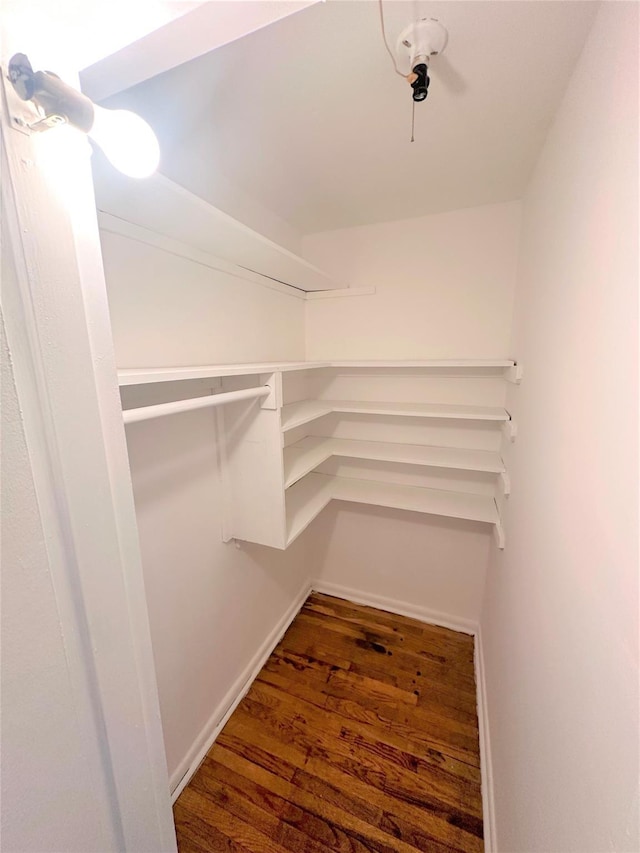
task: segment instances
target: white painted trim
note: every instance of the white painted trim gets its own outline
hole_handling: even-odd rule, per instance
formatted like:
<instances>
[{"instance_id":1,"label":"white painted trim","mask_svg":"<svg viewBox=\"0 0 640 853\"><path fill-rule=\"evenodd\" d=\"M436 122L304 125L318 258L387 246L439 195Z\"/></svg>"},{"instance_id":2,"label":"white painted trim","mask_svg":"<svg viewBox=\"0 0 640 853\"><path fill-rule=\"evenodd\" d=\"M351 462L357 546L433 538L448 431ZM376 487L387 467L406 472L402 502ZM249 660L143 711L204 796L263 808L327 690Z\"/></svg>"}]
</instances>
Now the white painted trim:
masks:
<instances>
[{"instance_id":1,"label":"white painted trim","mask_svg":"<svg viewBox=\"0 0 640 853\"><path fill-rule=\"evenodd\" d=\"M375 295L376 291L376 287L372 287L348 288L343 288L335 290L319 291L310 291L306 293L306 299L311 300L352 297L370 295Z\"/></svg>"},{"instance_id":2,"label":"white painted trim","mask_svg":"<svg viewBox=\"0 0 640 853\"><path fill-rule=\"evenodd\" d=\"M92 798L98 807L105 834L104 849L175 852L176 844L167 783L167 771L133 499L121 410L86 139L72 133L61 147L55 133L27 135L13 131L3 109L0 114L2 165L2 206L8 229L8 246L17 270L2 287L2 309L48 558L51 586L67 660L81 757L92 777Z\"/></svg>"},{"instance_id":3,"label":"white painted trim","mask_svg":"<svg viewBox=\"0 0 640 853\"><path fill-rule=\"evenodd\" d=\"M99 230L118 235L185 259L218 272L224 273L298 299L304 300L307 294L303 291L254 272L179 241L130 222L103 211L98 211Z\"/></svg>"},{"instance_id":4,"label":"white painted trim","mask_svg":"<svg viewBox=\"0 0 640 853\"><path fill-rule=\"evenodd\" d=\"M471 635L476 635L478 626L475 621L447 614L417 605L369 593L322 580L316 578L311 585L313 591L330 595L359 604L376 608L384 611L418 620L427 624L436 625Z\"/></svg>"},{"instance_id":5,"label":"white painted trim","mask_svg":"<svg viewBox=\"0 0 640 853\"><path fill-rule=\"evenodd\" d=\"M490 736L484 654L481 628L479 624L475 633L475 642L474 663L475 667L480 754L481 779L483 810L484 848L486 853L494 853L497 849L495 806Z\"/></svg>"},{"instance_id":6,"label":"white painted trim","mask_svg":"<svg viewBox=\"0 0 640 853\"><path fill-rule=\"evenodd\" d=\"M195 773L231 715L247 692L274 649L299 612L311 591L311 586L307 581L288 609L275 626L221 701L194 742L187 755L170 778L170 786L172 793L172 802L174 802Z\"/></svg>"}]
</instances>

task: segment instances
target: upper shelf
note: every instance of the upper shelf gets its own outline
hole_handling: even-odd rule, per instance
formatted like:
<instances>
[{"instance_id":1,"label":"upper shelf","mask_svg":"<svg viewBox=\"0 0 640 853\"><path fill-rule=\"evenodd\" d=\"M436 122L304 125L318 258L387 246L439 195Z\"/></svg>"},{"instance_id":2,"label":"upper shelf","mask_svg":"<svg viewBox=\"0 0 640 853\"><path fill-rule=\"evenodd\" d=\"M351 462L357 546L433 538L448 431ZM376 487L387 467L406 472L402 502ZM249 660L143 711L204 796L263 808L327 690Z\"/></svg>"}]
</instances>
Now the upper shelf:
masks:
<instances>
[{"instance_id":1,"label":"upper shelf","mask_svg":"<svg viewBox=\"0 0 640 853\"><path fill-rule=\"evenodd\" d=\"M233 376L267 374L277 372L296 371L313 368L330 367L330 362L295 362L226 364L202 366L135 368L124 368L118 370L119 386L186 380L215 378L227 376Z\"/></svg>"},{"instance_id":2,"label":"upper shelf","mask_svg":"<svg viewBox=\"0 0 640 853\"><path fill-rule=\"evenodd\" d=\"M472 370L486 368L509 368L514 366L515 361L507 359L480 359L476 360L460 359L461 360L382 361L301 361L184 366L144 367L123 368L118 370L119 382L120 386L184 380L213 378L227 376L264 374L278 371L285 372L326 368L345 369L349 368L414 369L462 368Z\"/></svg>"},{"instance_id":3,"label":"upper shelf","mask_svg":"<svg viewBox=\"0 0 640 853\"><path fill-rule=\"evenodd\" d=\"M364 401L306 400L282 406L282 431L287 431L332 413L387 415L398 417L415 417L448 420L465 420L506 422L510 420L510 415L504 408L426 403L415 403Z\"/></svg>"},{"instance_id":4,"label":"upper shelf","mask_svg":"<svg viewBox=\"0 0 640 853\"><path fill-rule=\"evenodd\" d=\"M245 225L161 174L156 174L143 181L129 178L111 169L107 172L95 168L94 179L98 209L120 219L231 262L245 269L303 291L325 291L345 288L346 284L336 281L312 264Z\"/></svg>"},{"instance_id":5,"label":"upper shelf","mask_svg":"<svg viewBox=\"0 0 640 853\"><path fill-rule=\"evenodd\" d=\"M514 366L515 361L511 359L429 359L425 360L370 360L332 361L331 366L339 368L442 368L506 368Z\"/></svg>"}]
</instances>

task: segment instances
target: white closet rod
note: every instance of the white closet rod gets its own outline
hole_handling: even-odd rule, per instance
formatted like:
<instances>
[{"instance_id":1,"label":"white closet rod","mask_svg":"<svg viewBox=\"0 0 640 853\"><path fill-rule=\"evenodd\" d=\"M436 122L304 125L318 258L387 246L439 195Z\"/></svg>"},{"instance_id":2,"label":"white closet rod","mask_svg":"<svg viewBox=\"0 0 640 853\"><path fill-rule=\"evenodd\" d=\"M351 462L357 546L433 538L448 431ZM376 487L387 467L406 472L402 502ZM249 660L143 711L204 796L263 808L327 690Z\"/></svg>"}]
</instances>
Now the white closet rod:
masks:
<instances>
[{"instance_id":1,"label":"white closet rod","mask_svg":"<svg viewBox=\"0 0 640 853\"><path fill-rule=\"evenodd\" d=\"M123 411L123 418L125 424L161 417L182 412L223 405L229 403L268 396L271 392L269 385L241 390L219 393L218 394L131 409Z\"/></svg>"}]
</instances>

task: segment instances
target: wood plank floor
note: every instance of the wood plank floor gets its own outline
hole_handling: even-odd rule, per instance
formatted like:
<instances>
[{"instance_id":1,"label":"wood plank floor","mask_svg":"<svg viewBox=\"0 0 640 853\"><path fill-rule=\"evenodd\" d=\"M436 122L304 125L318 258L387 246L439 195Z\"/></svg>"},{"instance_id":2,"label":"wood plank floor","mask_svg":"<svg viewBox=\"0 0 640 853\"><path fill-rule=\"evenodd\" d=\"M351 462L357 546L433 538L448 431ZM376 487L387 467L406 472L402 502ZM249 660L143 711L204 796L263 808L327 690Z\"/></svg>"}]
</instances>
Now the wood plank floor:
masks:
<instances>
[{"instance_id":1,"label":"wood plank floor","mask_svg":"<svg viewBox=\"0 0 640 853\"><path fill-rule=\"evenodd\" d=\"M180 853L207 853L214 851L265 853L368 853L409 853L413 851L483 853L483 832L472 637L324 595L312 594L219 736L198 771L177 800L174 811Z\"/></svg>"}]
</instances>

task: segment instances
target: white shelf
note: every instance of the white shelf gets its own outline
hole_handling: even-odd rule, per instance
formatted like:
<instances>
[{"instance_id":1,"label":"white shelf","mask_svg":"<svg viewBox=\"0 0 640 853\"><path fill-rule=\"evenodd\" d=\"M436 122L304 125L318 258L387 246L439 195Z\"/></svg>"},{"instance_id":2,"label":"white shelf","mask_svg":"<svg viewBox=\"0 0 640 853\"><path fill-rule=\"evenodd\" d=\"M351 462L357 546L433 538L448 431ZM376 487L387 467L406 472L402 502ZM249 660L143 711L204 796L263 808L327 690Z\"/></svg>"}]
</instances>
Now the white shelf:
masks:
<instances>
[{"instance_id":1,"label":"white shelf","mask_svg":"<svg viewBox=\"0 0 640 853\"><path fill-rule=\"evenodd\" d=\"M515 361L506 359L496 360L433 360L411 361L348 361L340 362L326 361L322 362L300 361L183 366L141 367L122 368L118 370L119 385L129 385L229 376L310 370L325 368L341 369L354 368L402 369L407 368L486 368L493 367L508 368L514 365Z\"/></svg>"},{"instance_id":2,"label":"white shelf","mask_svg":"<svg viewBox=\"0 0 640 853\"><path fill-rule=\"evenodd\" d=\"M504 543L499 515L494 498L488 496L357 479L336 477L311 472L287 492L287 545L301 533L332 499L418 512L428 514L482 522L495 525L501 548Z\"/></svg>"},{"instance_id":3,"label":"white shelf","mask_svg":"<svg viewBox=\"0 0 640 853\"><path fill-rule=\"evenodd\" d=\"M391 361L377 360L368 361L364 360L344 361L332 361L331 366L337 368L424 368L428 369L449 368L506 368L514 366L515 361L511 359L428 359L426 360L395 360Z\"/></svg>"},{"instance_id":4,"label":"white shelf","mask_svg":"<svg viewBox=\"0 0 640 853\"><path fill-rule=\"evenodd\" d=\"M504 472L505 466L499 454L494 452L469 449L420 445L408 445L397 443L340 439L317 437L307 437L286 448L284 454L285 488L288 488L332 456L401 463L432 467L484 472L498 474Z\"/></svg>"},{"instance_id":5,"label":"white shelf","mask_svg":"<svg viewBox=\"0 0 640 853\"><path fill-rule=\"evenodd\" d=\"M137 367L118 369L119 386L186 380L214 378L230 376L266 374L278 371L283 372L320 368L330 366L328 362L274 362L270 363L255 363L173 367Z\"/></svg>"},{"instance_id":6,"label":"white shelf","mask_svg":"<svg viewBox=\"0 0 640 853\"><path fill-rule=\"evenodd\" d=\"M328 414L332 411L331 407L325 401L315 400L307 400L294 403L282 407L281 423L283 432L290 430Z\"/></svg>"},{"instance_id":7,"label":"white shelf","mask_svg":"<svg viewBox=\"0 0 640 853\"><path fill-rule=\"evenodd\" d=\"M361 503L493 524L499 547L504 547L504 536L495 497L348 477L320 474L314 470L333 455L337 457L494 474L502 477L502 493L509 494L509 481L500 454L486 450L403 443L395 437L407 434L408 424L382 423L373 437L394 439L390 442L309 436L282 450L283 433L333 413L504 424L514 427L509 414L503 407L462 405L439 403L308 399L281 406L282 384L278 376L271 405L258 408L241 441L228 443L224 476L240 485L228 495L230 524L224 535L279 548L292 543L332 499ZM515 362L509 359L309 362L301 361L126 368L119 371L119 385L128 386L251 375L255 385L259 376L326 369L347 374L349 369L389 371L382 379L396 388L393 370L444 369L458 368L467 374L477 368L502 369L507 380ZM410 383L404 383L402 396L411 396ZM436 424L439 435L453 424ZM266 447L266 453L256 453L257 447ZM445 436L431 440L446 442ZM287 531L283 541L283 519ZM379 382L366 387L377 389Z\"/></svg>"},{"instance_id":8,"label":"white shelf","mask_svg":"<svg viewBox=\"0 0 640 853\"><path fill-rule=\"evenodd\" d=\"M386 402L334 401L321 401L330 406L333 412L342 413L356 413L445 419L484 420L504 422L510 419L509 415L503 407L488 407L468 406L428 403L429 404L411 403Z\"/></svg>"},{"instance_id":9,"label":"white shelf","mask_svg":"<svg viewBox=\"0 0 640 853\"><path fill-rule=\"evenodd\" d=\"M336 281L314 265L230 216L160 173L155 174L143 181L127 177L111 169L105 170L98 168L93 172L98 210L119 219L225 260L250 271L303 291L322 291L345 288L345 283Z\"/></svg>"},{"instance_id":10,"label":"white shelf","mask_svg":"<svg viewBox=\"0 0 640 853\"><path fill-rule=\"evenodd\" d=\"M316 474L311 474L301 480L286 492L286 516L287 546L291 544L306 528L331 500L332 494L333 478Z\"/></svg>"},{"instance_id":11,"label":"white shelf","mask_svg":"<svg viewBox=\"0 0 640 853\"><path fill-rule=\"evenodd\" d=\"M307 400L287 405L282 408L282 430L286 431L331 413L348 413L446 419L506 422L510 420L508 412L502 407L489 407L467 406L431 403L427 404L413 403L345 401L327 400Z\"/></svg>"},{"instance_id":12,"label":"white shelf","mask_svg":"<svg viewBox=\"0 0 640 853\"><path fill-rule=\"evenodd\" d=\"M479 521L495 524L498 520L497 510L494 498L489 496L432 489L367 480L332 477L332 497L336 499L401 509L462 519ZM326 476L311 473L309 477Z\"/></svg>"}]
</instances>

